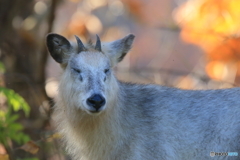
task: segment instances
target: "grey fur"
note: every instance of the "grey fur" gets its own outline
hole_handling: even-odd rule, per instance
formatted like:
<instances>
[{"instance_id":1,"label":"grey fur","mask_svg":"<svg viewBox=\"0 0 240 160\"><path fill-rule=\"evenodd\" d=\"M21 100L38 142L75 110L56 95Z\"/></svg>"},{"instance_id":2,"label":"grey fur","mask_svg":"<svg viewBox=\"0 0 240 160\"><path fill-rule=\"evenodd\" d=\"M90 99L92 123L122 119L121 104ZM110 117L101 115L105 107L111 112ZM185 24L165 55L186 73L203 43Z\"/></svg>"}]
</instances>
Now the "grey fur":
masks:
<instances>
[{"instance_id":1,"label":"grey fur","mask_svg":"<svg viewBox=\"0 0 240 160\"><path fill-rule=\"evenodd\" d=\"M210 151L221 152L240 152L240 89L238 88L215 90L184 90L151 84L146 85L122 82L117 80L114 75L111 68L107 74L103 71L110 66L113 67L118 61L117 59L130 50L134 36L129 35L120 40L102 44L103 54L87 51L81 54L77 54L69 50L70 58L71 63L64 68L64 71L60 80L59 91L54 112L54 117L58 130L63 136L63 140L70 155L76 160L185 160L194 160L223 159L238 160L240 156L234 157L220 156L210 157ZM94 93L98 93L102 95L106 98L106 105L97 113L90 112L92 108L85 105L84 100ZM73 67L78 68L81 72L72 71ZM77 78L82 75L82 82ZM49 49L50 53L53 51Z\"/></svg>"}]
</instances>

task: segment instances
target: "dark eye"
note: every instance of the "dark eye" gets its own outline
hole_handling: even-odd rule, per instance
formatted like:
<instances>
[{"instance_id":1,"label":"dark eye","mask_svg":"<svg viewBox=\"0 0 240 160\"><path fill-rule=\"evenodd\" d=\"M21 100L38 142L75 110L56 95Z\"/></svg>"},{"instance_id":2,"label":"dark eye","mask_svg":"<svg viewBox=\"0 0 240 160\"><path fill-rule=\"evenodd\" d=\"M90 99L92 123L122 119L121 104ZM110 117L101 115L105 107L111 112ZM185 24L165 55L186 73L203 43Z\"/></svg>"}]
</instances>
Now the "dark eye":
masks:
<instances>
[{"instance_id":1,"label":"dark eye","mask_svg":"<svg viewBox=\"0 0 240 160\"><path fill-rule=\"evenodd\" d=\"M109 71L109 69L105 69L104 72L104 73L108 73Z\"/></svg>"},{"instance_id":2,"label":"dark eye","mask_svg":"<svg viewBox=\"0 0 240 160\"><path fill-rule=\"evenodd\" d=\"M81 73L81 70L80 69L72 68L74 72L79 73Z\"/></svg>"}]
</instances>

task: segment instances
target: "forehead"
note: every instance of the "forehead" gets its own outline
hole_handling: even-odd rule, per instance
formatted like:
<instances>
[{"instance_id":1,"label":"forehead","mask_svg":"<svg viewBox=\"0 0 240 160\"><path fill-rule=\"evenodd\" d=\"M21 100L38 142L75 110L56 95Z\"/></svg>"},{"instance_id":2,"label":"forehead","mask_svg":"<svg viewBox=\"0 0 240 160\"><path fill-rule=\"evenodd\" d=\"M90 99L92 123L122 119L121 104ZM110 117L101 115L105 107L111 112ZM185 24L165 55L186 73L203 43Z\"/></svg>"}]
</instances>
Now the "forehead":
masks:
<instances>
[{"instance_id":1,"label":"forehead","mask_svg":"<svg viewBox=\"0 0 240 160\"><path fill-rule=\"evenodd\" d=\"M82 67L99 68L109 67L110 65L110 63L108 57L104 54L100 52L96 52L86 51L87 52L82 52L74 55L71 59L70 64L71 67Z\"/></svg>"}]
</instances>

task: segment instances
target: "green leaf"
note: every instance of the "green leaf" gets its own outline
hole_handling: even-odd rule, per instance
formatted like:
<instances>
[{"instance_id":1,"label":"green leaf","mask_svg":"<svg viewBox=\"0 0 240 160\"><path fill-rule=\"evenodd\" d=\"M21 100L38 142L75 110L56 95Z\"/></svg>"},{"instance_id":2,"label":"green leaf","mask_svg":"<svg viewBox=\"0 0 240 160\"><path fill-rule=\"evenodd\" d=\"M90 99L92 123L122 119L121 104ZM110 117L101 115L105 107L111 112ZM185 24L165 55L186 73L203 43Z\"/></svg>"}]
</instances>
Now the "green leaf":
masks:
<instances>
[{"instance_id":1,"label":"green leaf","mask_svg":"<svg viewBox=\"0 0 240 160\"><path fill-rule=\"evenodd\" d=\"M9 135L10 138L19 144L21 144L21 138L22 137L18 136Z\"/></svg>"},{"instance_id":2,"label":"green leaf","mask_svg":"<svg viewBox=\"0 0 240 160\"><path fill-rule=\"evenodd\" d=\"M3 63L1 61L0 64L0 72L1 74L5 73L5 67Z\"/></svg>"},{"instance_id":3,"label":"green leaf","mask_svg":"<svg viewBox=\"0 0 240 160\"><path fill-rule=\"evenodd\" d=\"M30 137L28 135L24 134L22 134L21 138L23 143L28 143L26 142L30 141Z\"/></svg>"},{"instance_id":4,"label":"green leaf","mask_svg":"<svg viewBox=\"0 0 240 160\"><path fill-rule=\"evenodd\" d=\"M5 119L6 123L10 124L8 123L12 123L16 121L19 117L19 115L15 114L12 115L7 114L5 114L9 116L6 116L6 121Z\"/></svg>"},{"instance_id":5,"label":"green leaf","mask_svg":"<svg viewBox=\"0 0 240 160\"><path fill-rule=\"evenodd\" d=\"M0 121L4 119L5 118L5 114L6 114L4 111L0 110Z\"/></svg>"},{"instance_id":6,"label":"green leaf","mask_svg":"<svg viewBox=\"0 0 240 160\"><path fill-rule=\"evenodd\" d=\"M20 131L24 128L23 127L20 123L10 123L8 126L9 131L14 132L12 133L19 131ZM17 134L16 136L18 136Z\"/></svg>"},{"instance_id":7,"label":"green leaf","mask_svg":"<svg viewBox=\"0 0 240 160\"><path fill-rule=\"evenodd\" d=\"M15 112L20 110L21 109L23 110L26 116L29 116L30 108L30 107L26 102L20 95L16 93L12 90L4 87L0 87L0 93L2 93L6 96L8 104L8 105L12 107L13 111L15 111Z\"/></svg>"},{"instance_id":8,"label":"green leaf","mask_svg":"<svg viewBox=\"0 0 240 160\"><path fill-rule=\"evenodd\" d=\"M0 88L0 94L6 97L7 102L8 106L9 106L7 111L1 110L0 111L0 144L1 142L4 146L8 146L9 142L8 144L9 140L11 140L17 142L18 144L22 144L27 142L30 140L29 136L25 134L22 132L23 128L23 127L20 123L16 122L19 117L19 115L17 114L13 114L13 112L16 112L20 110L23 110L26 116L28 116L30 111L30 107L29 106L26 102L20 95L16 93L12 90L7 88L1 87Z\"/></svg>"}]
</instances>

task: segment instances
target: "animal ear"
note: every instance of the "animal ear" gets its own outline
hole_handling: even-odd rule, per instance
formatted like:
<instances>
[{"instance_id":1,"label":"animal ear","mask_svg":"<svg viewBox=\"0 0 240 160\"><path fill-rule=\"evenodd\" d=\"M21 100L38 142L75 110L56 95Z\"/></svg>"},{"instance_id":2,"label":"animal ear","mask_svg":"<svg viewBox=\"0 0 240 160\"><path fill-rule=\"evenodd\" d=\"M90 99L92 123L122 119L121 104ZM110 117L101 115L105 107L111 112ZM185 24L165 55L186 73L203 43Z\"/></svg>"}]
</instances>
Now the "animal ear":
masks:
<instances>
[{"instance_id":1,"label":"animal ear","mask_svg":"<svg viewBox=\"0 0 240 160\"><path fill-rule=\"evenodd\" d=\"M69 41L64 37L60 35L52 33L51 33L47 35L46 39L46 43L48 50L50 54L56 62L61 63L61 64L66 63L67 60L72 51L73 50L71 45Z\"/></svg>"},{"instance_id":2,"label":"animal ear","mask_svg":"<svg viewBox=\"0 0 240 160\"><path fill-rule=\"evenodd\" d=\"M133 41L135 37L133 34L129 34L129 35L123 38L112 42L104 43L102 46L104 53L106 53L110 58L113 64L114 65L115 65L119 62L122 61L125 56L131 48L132 46Z\"/></svg>"}]
</instances>

